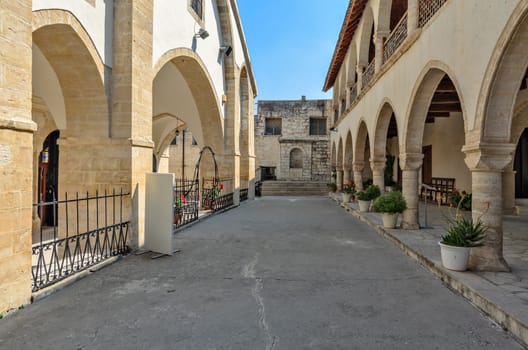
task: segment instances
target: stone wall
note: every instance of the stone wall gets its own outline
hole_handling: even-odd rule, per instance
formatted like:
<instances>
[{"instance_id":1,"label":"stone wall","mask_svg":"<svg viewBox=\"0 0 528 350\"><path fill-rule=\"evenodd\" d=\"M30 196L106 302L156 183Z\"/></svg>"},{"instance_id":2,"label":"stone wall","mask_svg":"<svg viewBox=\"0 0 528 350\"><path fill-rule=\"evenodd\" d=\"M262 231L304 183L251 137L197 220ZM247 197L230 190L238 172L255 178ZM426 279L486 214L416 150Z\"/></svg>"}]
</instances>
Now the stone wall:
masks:
<instances>
[{"instance_id":1,"label":"stone wall","mask_svg":"<svg viewBox=\"0 0 528 350\"><path fill-rule=\"evenodd\" d=\"M325 181L329 173L329 149L328 142L331 123L331 100L306 100L303 96L302 100L280 101L259 101L257 114L255 118L255 139L256 167L275 167L278 180ZM326 135L310 135L310 118L326 118ZM281 120L281 135L266 135L266 118L277 118ZM290 153L297 148L302 151L303 160L302 169L290 168Z\"/></svg>"}]
</instances>

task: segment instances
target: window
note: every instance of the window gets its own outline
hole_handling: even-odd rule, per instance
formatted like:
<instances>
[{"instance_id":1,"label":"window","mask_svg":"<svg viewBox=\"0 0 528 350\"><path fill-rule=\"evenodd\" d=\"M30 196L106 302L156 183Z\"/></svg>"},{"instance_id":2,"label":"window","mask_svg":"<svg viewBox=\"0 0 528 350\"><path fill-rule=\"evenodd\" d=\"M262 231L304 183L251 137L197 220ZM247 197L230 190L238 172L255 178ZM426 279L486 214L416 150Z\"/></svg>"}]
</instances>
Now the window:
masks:
<instances>
[{"instance_id":1,"label":"window","mask_svg":"<svg viewBox=\"0 0 528 350\"><path fill-rule=\"evenodd\" d=\"M192 145L195 146L197 145L197 142L195 138L194 137L193 135L192 140Z\"/></svg>"},{"instance_id":2,"label":"window","mask_svg":"<svg viewBox=\"0 0 528 350\"><path fill-rule=\"evenodd\" d=\"M335 110L334 111L334 124L336 123L339 117L339 113L337 109Z\"/></svg>"},{"instance_id":3,"label":"window","mask_svg":"<svg viewBox=\"0 0 528 350\"><path fill-rule=\"evenodd\" d=\"M203 5L202 0L191 0L191 7L196 14L200 19L203 19Z\"/></svg>"},{"instance_id":4,"label":"window","mask_svg":"<svg viewBox=\"0 0 528 350\"><path fill-rule=\"evenodd\" d=\"M326 135L326 119L324 118L310 118L310 127L309 134L312 135Z\"/></svg>"},{"instance_id":5,"label":"window","mask_svg":"<svg viewBox=\"0 0 528 350\"><path fill-rule=\"evenodd\" d=\"M265 135L281 135L281 132L282 122L281 118L266 118L265 123Z\"/></svg>"},{"instance_id":6,"label":"window","mask_svg":"<svg viewBox=\"0 0 528 350\"><path fill-rule=\"evenodd\" d=\"M177 137L173 137L175 138L171 141L171 145L177 145Z\"/></svg>"},{"instance_id":7,"label":"window","mask_svg":"<svg viewBox=\"0 0 528 350\"><path fill-rule=\"evenodd\" d=\"M299 169L299 168L303 169L303 153L301 149L295 148L290 153L290 168L295 168Z\"/></svg>"},{"instance_id":8,"label":"window","mask_svg":"<svg viewBox=\"0 0 528 350\"><path fill-rule=\"evenodd\" d=\"M342 113L343 115L346 110L346 103L345 99L342 99L341 102L341 115Z\"/></svg>"}]
</instances>

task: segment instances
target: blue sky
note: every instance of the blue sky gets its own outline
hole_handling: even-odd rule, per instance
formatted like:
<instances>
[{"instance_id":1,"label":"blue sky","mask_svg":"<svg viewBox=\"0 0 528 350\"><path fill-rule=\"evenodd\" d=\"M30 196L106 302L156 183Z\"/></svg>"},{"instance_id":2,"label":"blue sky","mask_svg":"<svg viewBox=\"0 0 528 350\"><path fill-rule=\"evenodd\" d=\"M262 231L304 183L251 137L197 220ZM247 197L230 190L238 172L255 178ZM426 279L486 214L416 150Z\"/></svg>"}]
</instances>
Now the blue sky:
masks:
<instances>
[{"instance_id":1,"label":"blue sky","mask_svg":"<svg viewBox=\"0 0 528 350\"><path fill-rule=\"evenodd\" d=\"M291 100L300 99L303 94L309 99L331 98L331 94L321 92L349 0L237 0L238 5L253 67L259 91L257 99L266 100Z\"/></svg>"}]
</instances>

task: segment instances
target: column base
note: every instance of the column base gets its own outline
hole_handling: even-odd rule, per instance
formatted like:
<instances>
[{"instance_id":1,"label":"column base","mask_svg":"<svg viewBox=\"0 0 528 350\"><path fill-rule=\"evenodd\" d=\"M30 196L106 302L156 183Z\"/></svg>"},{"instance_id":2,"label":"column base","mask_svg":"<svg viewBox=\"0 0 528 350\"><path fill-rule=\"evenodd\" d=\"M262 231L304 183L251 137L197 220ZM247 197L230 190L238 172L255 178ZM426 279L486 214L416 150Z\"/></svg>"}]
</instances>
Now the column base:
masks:
<instances>
[{"instance_id":1,"label":"column base","mask_svg":"<svg viewBox=\"0 0 528 350\"><path fill-rule=\"evenodd\" d=\"M419 230L420 228L419 224L415 223L412 223L402 222L402 229L411 230Z\"/></svg>"},{"instance_id":2,"label":"column base","mask_svg":"<svg viewBox=\"0 0 528 350\"><path fill-rule=\"evenodd\" d=\"M475 247L477 248L472 248L468 266L470 270L475 271L498 272L511 272L511 269L503 257L500 257L496 255L494 250L490 247Z\"/></svg>"}]
</instances>

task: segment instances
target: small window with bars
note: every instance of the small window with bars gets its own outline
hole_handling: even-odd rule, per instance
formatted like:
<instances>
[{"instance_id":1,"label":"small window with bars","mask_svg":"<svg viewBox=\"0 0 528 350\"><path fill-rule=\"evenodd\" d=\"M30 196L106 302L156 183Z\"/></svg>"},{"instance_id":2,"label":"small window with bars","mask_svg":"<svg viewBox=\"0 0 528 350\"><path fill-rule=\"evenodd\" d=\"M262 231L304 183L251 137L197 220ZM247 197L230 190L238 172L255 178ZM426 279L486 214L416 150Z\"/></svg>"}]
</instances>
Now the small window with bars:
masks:
<instances>
[{"instance_id":1,"label":"small window with bars","mask_svg":"<svg viewBox=\"0 0 528 350\"><path fill-rule=\"evenodd\" d=\"M326 135L326 118L310 118L310 125L309 134L312 135Z\"/></svg>"},{"instance_id":2,"label":"small window with bars","mask_svg":"<svg viewBox=\"0 0 528 350\"><path fill-rule=\"evenodd\" d=\"M281 135L282 127L282 122L281 118L266 118L265 123L265 135Z\"/></svg>"},{"instance_id":3,"label":"small window with bars","mask_svg":"<svg viewBox=\"0 0 528 350\"><path fill-rule=\"evenodd\" d=\"M203 20L203 0L191 0L191 4L190 5L192 9L198 17L202 20Z\"/></svg>"}]
</instances>

